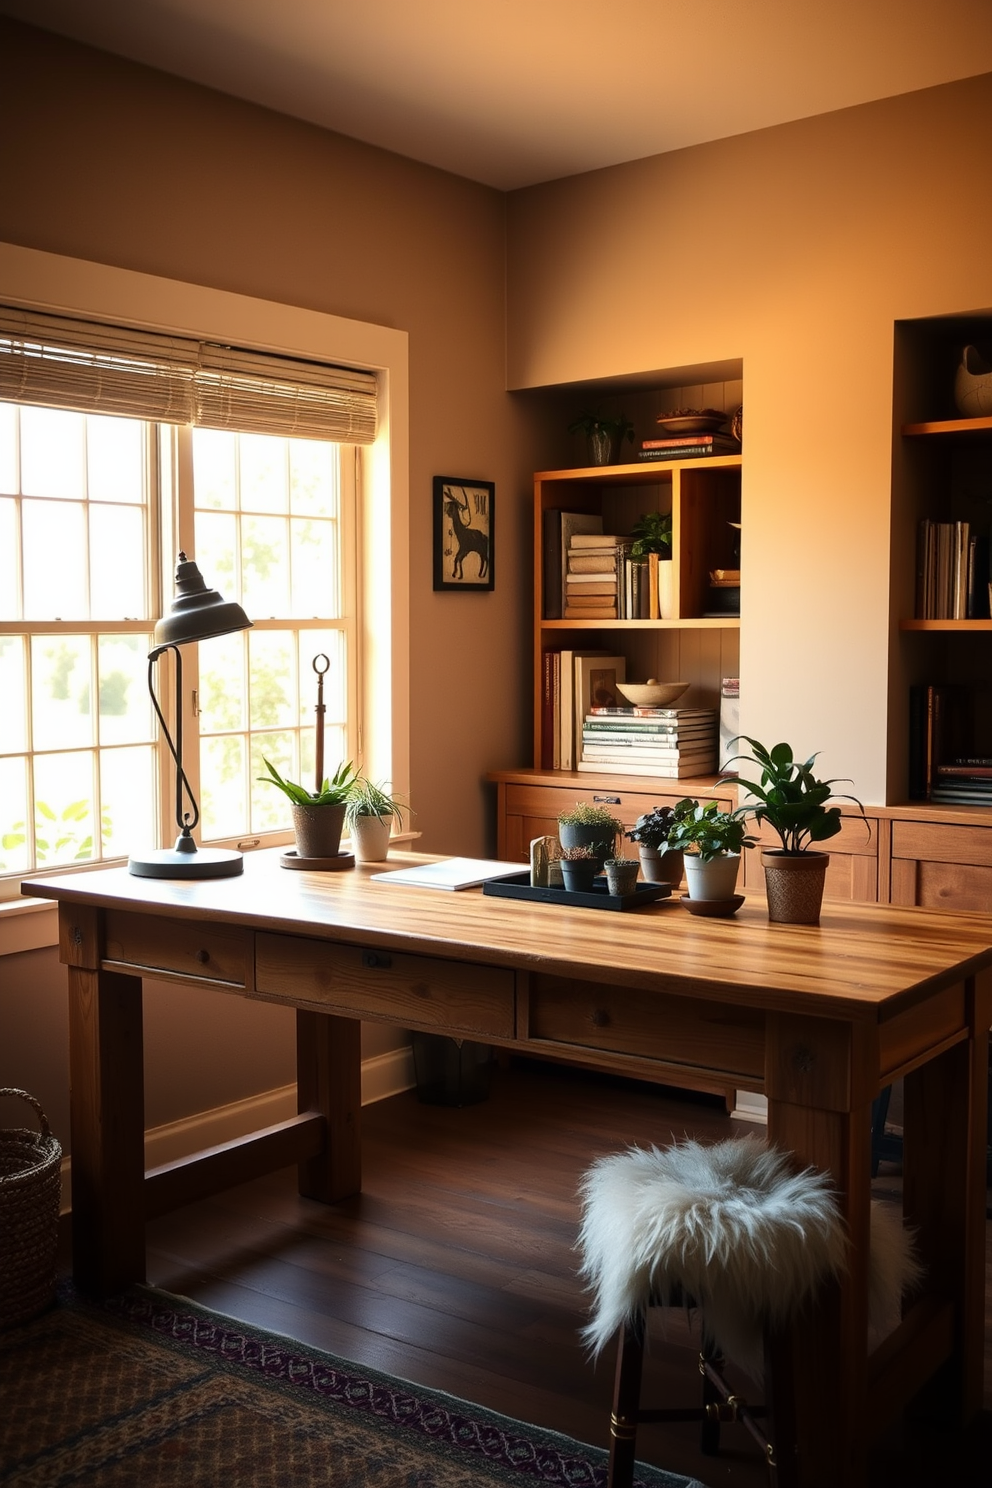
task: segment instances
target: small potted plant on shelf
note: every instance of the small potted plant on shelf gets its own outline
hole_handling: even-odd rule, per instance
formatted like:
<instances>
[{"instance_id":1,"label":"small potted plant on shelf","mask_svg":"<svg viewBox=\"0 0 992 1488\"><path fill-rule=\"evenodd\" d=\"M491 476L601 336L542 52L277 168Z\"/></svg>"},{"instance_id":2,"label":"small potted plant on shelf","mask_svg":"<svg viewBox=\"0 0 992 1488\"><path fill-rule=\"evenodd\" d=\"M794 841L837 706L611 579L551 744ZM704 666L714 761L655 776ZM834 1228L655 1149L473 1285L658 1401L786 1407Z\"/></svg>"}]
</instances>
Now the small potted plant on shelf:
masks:
<instances>
[{"instance_id":1,"label":"small potted plant on shelf","mask_svg":"<svg viewBox=\"0 0 992 1488\"><path fill-rule=\"evenodd\" d=\"M351 761L342 763L331 778L325 778L320 789L312 791L297 783L286 780L269 760L263 757L263 764L269 774L257 778L261 781L274 785L286 795L291 803L297 855L302 859L331 859L339 856L340 842L349 795L356 777Z\"/></svg>"},{"instance_id":2,"label":"small potted plant on shelf","mask_svg":"<svg viewBox=\"0 0 992 1488\"><path fill-rule=\"evenodd\" d=\"M606 857L613 857L617 838L623 831L623 824L604 807L578 801L575 806L561 813L558 818L558 835L563 851L571 847L586 846L593 848L598 872L601 871Z\"/></svg>"},{"instance_id":3,"label":"small potted plant on shelf","mask_svg":"<svg viewBox=\"0 0 992 1488\"><path fill-rule=\"evenodd\" d=\"M660 805L638 817L634 825L624 834L629 840L637 844L641 871L646 881L677 886L681 881L683 870L683 853L669 846L669 834L676 821L675 807Z\"/></svg>"},{"instance_id":4,"label":"small potted plant on shelf","mask_svg":"<svg viewBox=\"0 0 992 1488\"><path fill-rule=\"evenodd\" d=\"M600 870L600 862L593 847L585 844L579 844L562 849L561 866L564 886L567 891L591 891L594 879Z\"/></svg>"},{"instance_id":5,"label":"small potted plant on shelf","mask_svg":"<svg viewBox=\"0 0 992 1488\"><path fill-rule=\"evenodd\" d=\"M600 411L582 413L569 426L569 433L582 432L587 436L590 465L605 465L617 463L623 441L634 442L634 427L623 414L615 415Z\"/></svg>"},{"instance_id":6,"label":"small potted plant on shelf","mask_svg":"<svg viewBox=\"0 0 992 1488\"><path fill-rule=\"evenodd\" d=\"M375 783L359 771L350 787L346 807L345 818L350 834L352 849L358 862L377 862L386 860L393 821L402 822L402 813L410 809L387 789L389 782Z\"/></svg>"},{"instance_id":7,"label":"small potted plant on shelf","mask_svg":"<svg viewBox=\"0 0 992 1488\"><path fill-rule=\"evenodd\" d=\"M829 854L815 850L812 845L829 840L841 830L841 807L826 805L831 798L854 803L864 818L864 806L855 796L834 794L837 779L820 780L812 773L817 754L802 762L795 760L791 746L780 742L770 749L749 736L738 735L730 745L743 741L749 746L750 754L737 754L726 761L726 766L745 759L761 768L760 783L731 776L754 800L737 809L740 815L753 817L757 823L767 823L779 837L781 848L762 849L769 919L781 923L818 924Z\"/></svg>"},{"instance_id":8,"label":"small potted plant on shelf","mask_svg":"<svg viewBox=\"0 0 992 1488\"><path fill-rule=\"evenodd\" d=\"M684 853L684 866L689 898L698 901L728 901L734 897L742 850L755 840L747 835L745 822L739 811L725 812L715 800L704 803L685 797L674 809L676 819L669 832L669 846Z\"/></svg>"}]
</instances>

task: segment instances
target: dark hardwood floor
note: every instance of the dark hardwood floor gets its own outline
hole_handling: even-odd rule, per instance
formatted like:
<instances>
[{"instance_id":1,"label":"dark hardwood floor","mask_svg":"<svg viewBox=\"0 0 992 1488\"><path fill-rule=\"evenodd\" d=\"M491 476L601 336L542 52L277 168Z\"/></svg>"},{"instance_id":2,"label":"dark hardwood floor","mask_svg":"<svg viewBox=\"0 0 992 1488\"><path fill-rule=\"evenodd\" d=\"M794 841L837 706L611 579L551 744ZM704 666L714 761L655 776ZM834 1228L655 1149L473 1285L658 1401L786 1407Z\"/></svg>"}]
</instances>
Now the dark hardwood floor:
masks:
<instances>
[{"instance_id":1,"label":"dark hardwood floor","mask_svg":"<svg viewBox=\"0 0 992 1488\"><path fill-rule=\"evenodd\" d=\"M576 1273L577 1182L591 1158L631 1142L662 1143L686 1134L712 1138L743 1130L711 1100L544 1064L515 1061L495 1072L489 1100L461 1110L420 1104L412 1091L364 1109L364 1191L334 1208L302 1199L295 1192L295 1171L283 1171L159 1219L149 1226L149 1282L222 1312L396 1375L599 1445L606 1445L613 1356L590 1366L578 1341L585 1301ZM911 1422L888 1434L873 1456L872 1488L988 1485L992 1478L992 1326L986 1301L986 1411L967 1432ZM742 1428L726 1428L719 1458L699 1457L694 1426L642 1428L638 1453L646 1460L730 1488L766 1483L764 1464ZM655 1331L649 1354L645 1399L694 1402L698 1379L687 1325L680 1314L666 1314L665 1336ZM899 1179L882 1176L877 1191L896 1194Z\"/></svg>"}]
</instances>

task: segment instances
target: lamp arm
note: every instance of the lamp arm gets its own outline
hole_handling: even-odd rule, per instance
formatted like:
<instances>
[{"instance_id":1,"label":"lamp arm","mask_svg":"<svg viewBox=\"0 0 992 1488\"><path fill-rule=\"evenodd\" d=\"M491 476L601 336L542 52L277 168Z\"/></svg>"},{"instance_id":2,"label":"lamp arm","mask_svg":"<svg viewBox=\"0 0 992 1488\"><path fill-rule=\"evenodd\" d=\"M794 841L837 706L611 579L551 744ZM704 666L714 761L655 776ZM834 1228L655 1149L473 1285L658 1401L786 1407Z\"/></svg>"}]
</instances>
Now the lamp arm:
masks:
<instances>
[{"instance_id":1,"label":"lamp arm","mask_svg":"<svg viewBox=\"0 0 992 1488\"><path fill-rule=\"evenodd\" d=\"M200 815L198 805L182 764L182 661L180 649L175 644L165 644L154 649L148 655L148 686L151 700L176 767L176 823L184 837L188 837L198 824ZM154 688L154 672L155 664L163 653L170 650L174 652L176 660L176 742L174 743ZM184 787L192 808L192 820L183 809L183 791Z\"/></svg>"}]
</instances>

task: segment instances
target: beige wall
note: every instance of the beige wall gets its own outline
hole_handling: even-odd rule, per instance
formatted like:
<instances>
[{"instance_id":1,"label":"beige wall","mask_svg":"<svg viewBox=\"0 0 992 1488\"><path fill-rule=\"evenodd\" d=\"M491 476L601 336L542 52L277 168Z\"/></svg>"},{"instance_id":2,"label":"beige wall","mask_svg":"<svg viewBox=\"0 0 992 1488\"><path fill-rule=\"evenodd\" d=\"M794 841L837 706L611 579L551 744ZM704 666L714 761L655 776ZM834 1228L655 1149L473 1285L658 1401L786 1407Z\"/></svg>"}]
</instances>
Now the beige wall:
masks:
<instances>
[{"instance_id":1,"label":"beige wall","mask_svg":"<svg viewBox=\"0 0 992 1488\"><path fill-rule=\"evenodd\" d=\"M992 306L992 197L987 190L992 129L992 75L520 191L508 203L508 380L518 388L742 357L744 369L742 727L768 742L785 737L806 753L820 748L827 775L850 776L863 800L879 804L902 790L886 758L890 619L889 583L893 321ZM903 728L901 691L893 713L893 732Z\"/></svg>"}]
</instances>

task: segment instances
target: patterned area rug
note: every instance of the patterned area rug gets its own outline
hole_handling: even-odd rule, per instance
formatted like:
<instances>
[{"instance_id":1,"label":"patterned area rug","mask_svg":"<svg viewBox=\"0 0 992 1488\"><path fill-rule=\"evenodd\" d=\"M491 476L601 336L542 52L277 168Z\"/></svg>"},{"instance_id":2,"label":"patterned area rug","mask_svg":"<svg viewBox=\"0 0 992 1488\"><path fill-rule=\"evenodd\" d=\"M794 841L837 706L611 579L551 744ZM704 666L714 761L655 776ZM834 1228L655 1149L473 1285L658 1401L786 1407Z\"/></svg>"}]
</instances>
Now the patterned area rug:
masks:
<instances>
[{"instance_id":1,"label":"patterned area rug","mask_svg":"<svg viewBox=\"0 0 992 1488\"><path fill-rule=\"evenodd\" d=\"M0 1335L0 1482L7 1488L136 1488L213 1488L228 1482L244 1488L483 1488L493 1485L599 1488L605 1481L605 1454L579 1443L335 1358L276 1335L252 1329L163 1293L139 1287L102 1305L86 1303L65 1286L54 1307L30 1323ZM695 1480L644 1467L637 1476L642 1488L702 1488Z\"/></svg>"}]
</instances>

